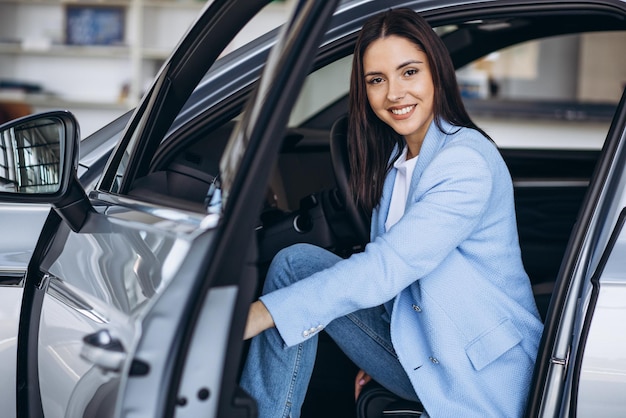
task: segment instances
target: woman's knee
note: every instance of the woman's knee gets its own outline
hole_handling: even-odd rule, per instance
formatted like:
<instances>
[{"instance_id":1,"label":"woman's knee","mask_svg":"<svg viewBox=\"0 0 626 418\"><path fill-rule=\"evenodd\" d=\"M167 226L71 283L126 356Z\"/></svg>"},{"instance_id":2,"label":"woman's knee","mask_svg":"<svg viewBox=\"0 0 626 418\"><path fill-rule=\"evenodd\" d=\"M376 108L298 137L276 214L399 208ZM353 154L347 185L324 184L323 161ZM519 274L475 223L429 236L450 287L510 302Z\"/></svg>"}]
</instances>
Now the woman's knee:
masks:
<instances>
[{"instance_id":1,"label":"woman's knee","mask_svg":"<svg viewBox=\"0 0 626 418\"><path fill-rule=\"evenodd\" d=\"M269 268L264 287L264 293L287 286L335 264L340 258L333 253L315 245L304 243L298 243L282 249L274 257Z\"/></svg>"}]
</instances>

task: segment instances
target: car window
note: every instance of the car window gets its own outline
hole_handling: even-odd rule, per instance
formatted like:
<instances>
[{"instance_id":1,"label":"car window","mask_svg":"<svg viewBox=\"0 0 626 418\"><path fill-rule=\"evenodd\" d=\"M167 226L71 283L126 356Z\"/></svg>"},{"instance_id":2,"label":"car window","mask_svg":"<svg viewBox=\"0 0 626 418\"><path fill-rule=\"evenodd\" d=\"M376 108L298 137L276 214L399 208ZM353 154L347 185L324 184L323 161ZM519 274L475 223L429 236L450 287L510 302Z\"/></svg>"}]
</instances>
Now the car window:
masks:
<instances>
[{"instance_id":1,"label":"car window","mask_svg":"<svg viewBox=\"0 0 626 418\"><path fill-rule=\"evenodd\" d=\"M159 144L173 131L172 127L181 125L178 120L189 120L189 115L205 111L201 107L206 105L202 97L192 95L197 102L185 102L192 89L202 83L201 79L211 65L209 72L214 70L214 76L225 70L219 57L227 62L241 43L242 33L266 32L281 24L290 13L290 8L269 4L264 8L260 5L256 5L229 19L216 21L218 14L211 12L220 5L213 5L200 17L205 24L195 25L181 45L187 43L203 50L204 54L191 54L194 63L190 64L182 48L178 48L164 65L136 111L137 115L132 120L98 187L99 191L125 195L130 195L137 182L150 174L150 165L154 154L159 148ZM162 188L167 196L167 188L177 186L165 183L166 188ZM230 74L230 83L237 79L237 74ZM225 84L213 89L220 93ZM155 112L149 109L158 109L158 117L154 118ZM253 16L256 7L263 8Z\"/></svg>"},{"instance_id":2,"label":"car window","mask_svg":"<svg viewBox=\"0 0 626 418\"><path fill-rule=\"evenodd\" d=\"M622 52L626 37L625 32L595 32L551 37L525 42L493 52L465 66L456 72L467 107L475 121L488 132L501 147L520 148L554 148L601 149L614 112L626 82L626 60Z\"/></svg>"},{"instance_id":3,"label":"car window","mask_svg":"<svg viewBox=\"0 0 626 418\"><path fill-rule=\"evenodd\" d=\"M349 88L350 72L352 61L352 55L339 59L309 75L301 91L298 99L290 116L289 127L298 126L315 115L347 95Z\"/></svg>"}]
</instances>

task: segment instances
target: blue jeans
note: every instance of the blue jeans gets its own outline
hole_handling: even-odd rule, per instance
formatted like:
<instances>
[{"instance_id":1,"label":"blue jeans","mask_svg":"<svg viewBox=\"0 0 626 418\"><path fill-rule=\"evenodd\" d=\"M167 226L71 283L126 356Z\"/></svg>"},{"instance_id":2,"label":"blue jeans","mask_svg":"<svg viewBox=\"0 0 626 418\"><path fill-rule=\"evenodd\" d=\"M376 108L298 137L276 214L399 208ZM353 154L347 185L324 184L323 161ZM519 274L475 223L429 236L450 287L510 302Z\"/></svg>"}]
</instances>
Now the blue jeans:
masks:
<instances>
[{"instance_id":1,"label":"blue jeans","mask_svg":"<svg viewBox=\"0 0 626 418\"><path fill-rule=\"evenodd\" d=\"M270 328L252 339L249 352L240 384L257 402L260 418L298 418L303 404L315 361L318 337L315 336L293 347L285 347L282 339L275 328ZM380 306L355 312L334 320L324 329L347 356L360 368L389 390L402 397L411 400L418 400L414 390L396 355L391 342L389 322L383 318L384 307ZM268 272L263 291L264 294L293 283L331 266L342 259L338 256L321 248L307 244L297 244L280 251L274 258Z\"/></svg>"}]
</instances>

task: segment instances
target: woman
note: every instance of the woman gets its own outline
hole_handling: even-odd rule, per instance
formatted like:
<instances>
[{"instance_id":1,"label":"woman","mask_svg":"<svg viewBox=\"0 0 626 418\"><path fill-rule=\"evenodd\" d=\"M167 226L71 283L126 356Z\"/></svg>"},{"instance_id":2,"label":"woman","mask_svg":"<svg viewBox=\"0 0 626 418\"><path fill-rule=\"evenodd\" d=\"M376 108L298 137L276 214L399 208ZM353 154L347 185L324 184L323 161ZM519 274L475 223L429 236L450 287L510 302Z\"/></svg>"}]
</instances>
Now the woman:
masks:
<instances>
[{"instance_id":1,"label":"woman","mask_svg":"<svg viewBox=\"0 0 626 418\"><path fill-rule=\"evenodd\" d=\"M350 85L349 132L351 156L351 184L356 200L373 211L371 241L362 252L344 260L322 249L302 243L282 250L271 263L262 298L252 304L244 338L254 337L240 384L257 400L261 417L298 417L314 363L318 332L324 329L361 369L355 383L356 396L370 376L395 394L410 400L420 400L430 417L513 417L522 415L542 329L542 325L520 255L510 174L495 145L470 119L463 107L449 53L429 25L412 10L391 10L367 21L357 39Z\"/></svg>"}]
</instances>

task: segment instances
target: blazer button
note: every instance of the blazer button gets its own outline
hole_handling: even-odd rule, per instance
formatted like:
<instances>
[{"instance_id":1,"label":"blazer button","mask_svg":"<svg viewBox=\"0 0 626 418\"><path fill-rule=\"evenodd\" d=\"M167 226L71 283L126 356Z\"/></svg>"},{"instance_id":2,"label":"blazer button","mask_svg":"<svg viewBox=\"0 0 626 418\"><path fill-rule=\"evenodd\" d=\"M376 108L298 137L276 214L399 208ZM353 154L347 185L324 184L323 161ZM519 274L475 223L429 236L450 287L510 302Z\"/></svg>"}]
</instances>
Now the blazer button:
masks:
<instances>
[{"instance_id":1,"label":"blazer button","mask_svg":"<svg viewBox=\"0 0 626 418\"><path fill-rule=\"evenodd\" d=\"M430 361L434 364L439 364L439 362L437 358L431 356L430 358L429 356Z\"/></svg>"},{"instance_id":2,"label":"blazer button","mask_svg":"<svg viewBox=\"0 0 626 418\"><path fill-rule=\"evenodd\" d=\"M305 330L302 335L304 336L302 337L306 337L305 338L309 336L309 334L310 334L308 330Z\"/></svg>"},{"instance_id":3,"label":"blazer button","mask_svg":"<svg viewBox=\"0 0 626 418\"><path fill-rule=\"evenodd\" d=\"M413 304L412 307L416 312L420 312L423 310L417 305Z\"/></svg>"}]
</instances>

